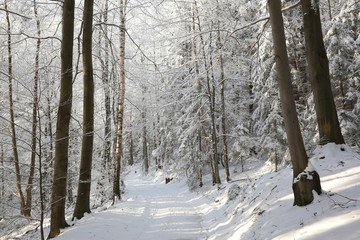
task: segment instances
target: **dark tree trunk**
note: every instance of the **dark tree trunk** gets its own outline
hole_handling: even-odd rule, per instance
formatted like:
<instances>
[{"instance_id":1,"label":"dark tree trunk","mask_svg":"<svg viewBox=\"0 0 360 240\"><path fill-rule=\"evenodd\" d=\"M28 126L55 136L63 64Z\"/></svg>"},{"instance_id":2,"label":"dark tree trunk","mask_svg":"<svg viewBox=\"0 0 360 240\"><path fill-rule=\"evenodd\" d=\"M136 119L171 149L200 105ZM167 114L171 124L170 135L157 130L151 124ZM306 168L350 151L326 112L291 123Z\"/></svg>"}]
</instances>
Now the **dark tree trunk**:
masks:
<instances>
[{"instance_id":1,"label":"dark tree trunk","mask_svg":"<svg viewBox=\"0 0 360 240\"><path fill-rule=\"evenodd\" d=\"M325 144L331 142L338 144L344 144L344 140L341 131L339 123L335 104L331 87L328 58L327 59L326 51L324 46L318 0L314 1L310 0L301 0L303 16L306 51L309 75L312 86L313 93L318 125L320 138L319 144Z\"/></svg>"},{"instance_id":2,"label":"dark tree trunk","mask_svg":"<svg viewBox=\"0 0 360 240\"><path fill-rule=\"evenodd\" d=\"M93 0L87 0L84 2L83 23L83 42L82 46L83 60L83 79L84 83L83 118L83 131L81 157L79 179L78 189L76 203L73 217L80 219L84 216L84 213L90 213L90 200L91 178L93 147L94 125L94 87L93 74L92 51L92 37L93 15Z\"/></svg>"},{"instance_id":3,"label":"dark tree trunk","mask_svg":"<svg viewBox=\"0 0 360 240\"><path fill-rule=\"evenodd\" d=\"M16 183L17 193L20 205L20 210L22 215L29 217L28 213L25 208L26 207L24 195L22 191L21 182L21 173L20 168L19 157L17 147L17 139L15 123L14 103L13 98L13 76L12 69L13 71L12 64L12 48L11 27L11 23L8 8L7 0L4 3L6 13L7 31L7 40L8 62L8 75L9 103L10 123L12 146L13 152L14 166L15 164Z\"/></svg>"},{"instance_id":4,"label":"dark tree trunk","mask_svg":"<svg viewBox=\"0 0 360 240\"><path fill-rule=\"evenodd\" d=\"M68 225L65 219L65 205L67 181L68 163L69 135L69 129L71 114L72 100L73 52L74 24L74 10L75 0L64 0L63 4L62 27L61 58L61 75L60 98L56 128L55 155L54 174L51 201L51 215L50 232L48 238L54 238L60 234L60 229L68 226Z\"/></svg>"},{"instance_id":5,"label":"dark tree trunk","mask_svg":"<svg viewBox=\"0 0 360 240\"><path fill-rule=\"evenodd\" d=\"M304 172L308 165L308 160L300 130L292 87L291 77L289 63L287 54L286 43L281 8L281 0L268 0L268 1L274 46L274 50L281 103L287 137L290 154L293 167L293 172L294 180L293 184L294 200L294 205L303 206L309 204L313 201L313 197L312 190L314 190L319 194L321 193L321 189L319 176L316 171ZM313 176L312 179L309 175Z\"/></svg>"},{"instance_id":6,"label":"dark tree trunk","mask_svg":"<svg viewBox=\"0 0 360 240\"><path fill-rule=\"evenodd\" d=\"M39 181L39 185L40 205L40 236L41 240L45 240L43 221L44 223L45 203L45 197L43 185L43 179L44 181L43 174L43 168L42 155L43 157L42 150L42 143L41 118L39 113L37 114L38 118L39 136L37 140L38 140L39 150L38 165ZM36 8L36 0L34 0L34 8Z\"/></svg>"}]
</instances>

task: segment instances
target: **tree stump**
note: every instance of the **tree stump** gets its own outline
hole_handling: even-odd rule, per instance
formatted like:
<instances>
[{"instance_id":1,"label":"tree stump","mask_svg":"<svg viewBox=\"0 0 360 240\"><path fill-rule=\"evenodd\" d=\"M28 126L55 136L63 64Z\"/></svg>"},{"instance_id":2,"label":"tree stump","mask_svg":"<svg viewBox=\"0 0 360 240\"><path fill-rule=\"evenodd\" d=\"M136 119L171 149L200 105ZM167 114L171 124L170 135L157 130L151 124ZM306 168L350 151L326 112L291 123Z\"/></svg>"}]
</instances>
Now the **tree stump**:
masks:
<instances>
[{"instance_id":1,"label":"tree stump","mask_svg":"<svg viewBox=\"0 0 360 240\"><path fill-rule=\"evenodd\" d=\"M313 201L314 197L312 191L315 190L318 195L322 194L319 174L315 171L310 171L312 172L303 172L299 174L297 179L294 182L292 186L294 194L294 205L300 206L304 206L309 204Z\"/></svg>"}]
</instances>

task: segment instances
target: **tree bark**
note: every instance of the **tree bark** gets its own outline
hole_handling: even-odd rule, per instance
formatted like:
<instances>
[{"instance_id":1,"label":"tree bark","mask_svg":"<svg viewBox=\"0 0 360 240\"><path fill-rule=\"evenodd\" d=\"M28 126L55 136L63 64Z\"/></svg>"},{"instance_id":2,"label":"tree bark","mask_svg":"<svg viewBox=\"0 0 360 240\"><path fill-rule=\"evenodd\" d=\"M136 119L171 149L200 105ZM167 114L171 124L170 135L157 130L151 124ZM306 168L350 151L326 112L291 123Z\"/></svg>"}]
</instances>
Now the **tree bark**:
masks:
<instances>
[{"instance_id":1,"label":"tree bark","mask_svg":"<svg viewBox=\"0 0 360 240\"><path fill-rule=\"evenodd\" d=\"M196 36L196 15L197 11L196 0L193 0L192 5L192 27L191 25L192 35L191 56L193 61L194 67L193 65L196 83L196 94L198 95L197 104L198 118L199 126L197 131L198 145L199 152L196 156L198 157L199 161L197 168L197 173L199 181L199 186L201 187L203 186L202 177L202 172L203 156L208 144L206 137L204 122L204 108L202 98L203 85L200 79L199 74L198 50L198 40ZM200 27L199 21L197 26ZM210 164L211 167L211 161Z\"/></svg>"},{"instance_id":2,"label":"tree bark","mask_svg":"<svg viewBox=\"0 0 360 240\"><path fill-rule=\"evenodd\" d=\"M312 190L314 190L319 194L321 194L321 189L319 176L316 171L311 169L309 173L305 172L308 165L308 158L305 149L298 121L294 97L292 89L291 75L287 53L285 35L283 25L283 20L281 10L281 0L268 0L269 11L274 45L274 50L279 88L280 92L280 97L286 132L291 159L293 167L293 172L294 180L293 184L294 200L294 205L303 206L309 204L313 201L313 197ZM313 176L312 179L309 175Z\"/></svg>"},{"instance_id":3,"label":"tree bark","mask_svg":"<svg viewBox=\"0 0 360 240\"><path fill-rule=\"evenodd\" d=\"M110 167L111 159L111 138L112 134L111 121L112 110L111 109L111 92L109 76L109 50L108 29L107 25L108 21L108 0L105 0L105 7L103 16L103 20L105 24L104 27L104 33L105 37L104 50L105 55L104 58L104 63L102 67L102 75L105 97L104 103L105 107L105 122L104 137L105 141L104 146L103 165L105 170Z\"/></svg>"},{"instance_id":4,"label":"tree bark","mask_svg":"<svg viewBox=\"0 0 360 240\"><path fill-rule=\"evenodd\" d=\"M142 127L142 155L144 162L144 168L145 174L148 174L149 170L149 166L148 147L147 126L147 122L146 118L147 112L146 114L145 100L145 96L147 93L147 88L146 86L142 86L142 98L143 108L141 112L141 117L143 126Z\"/></svg>"},{"instance_id":5,"label":"tree bark","mask_svg":"<svg viewBox=\"0 0 360 240\"><path fill-rule=\"evenodd\" d=\"M33 1L34 7L34 15L36 19L37 33L37 37L38 37L36 46L35 65L34 85L33 88L33 107L32 120L31 143L31 152L30 169L26 191L26 199L25 216L31 216L32 200L32 194L33 184L35 169L36 154L37 144L37 125L38 99L38 95L39 73L39 59L41 40L40 41L41 34L40 25L40 21L37 17L37 9L36 0Z\"/></svg>"},{"instance_id":6,"label":"tree bark","mask_svg":"<svg viewBox=\"0 0 360 240\"><path fill-rule=\"evenodd\" d=\"M221 182L219 174L218 165L217 142L217 138L215 122L215 91L211 91L210 76L206 58L205 45L202 34L199 34L200 41L202 53L206 75L206 80L207 94L209 105L211 121L210 133L211 135L211 150L209 156L209 164L211 169L213 184L220 184ZM203 85L200 78L199 73L200 73L199 68L197 47L196 30L196 24L198 27L199 32L201 32L201 24L196 0L194 0L192 7L192 15L193 47L193 56L195 63L195 72L197 81L197 85L199 97L199 118L201 125L201 129L199 133L200 143L201 146L200 149L204 150L209 141L207 140L205 128L205 116L202 101L203 89ZM203 171L199 172L199 176L202 176L202 172ZM210 63L210 69L212 66Z\"/></svg>"},{"instance_id":7,"label":"tree bark","mask_svg":"<svg viewBox=\"0 0 360 240\"><path fill-rule=\"evenodd\" d=\"M345 143L342 135L339 123L335 104L331 86L329 71L329 64L324 45L322 31L318 0L314 1L310 0L301 0L301 3L303 15L304 28L306 51L306 55L310 80L312 87L319 131L320 139L319 145L320 143L322 145L331 142L338 144L343 144Z\"/></svg>"},{"instance_id":8,"label":"tree bark","mask_svg":"<svg viewBox=\"0 0 360 240\"><path fill-rule=\"evenodd\" d=\"M108 24L108 0L104 0L104 5L101 9L101 13L100 15L98 24L103 24L98 33L98 59L101 65L101 73L102 85L104 93L104 102L103 100L105 111L104 134L103 148L101 166L101 175L97 182L97 195L101 206L106 200L105 182L111 182L111 173L110 171L112 162L111 147L113 142L112 139L112 121L111 96L111 92L109 68L109 47Z\"/></svg>"},{"instance_id":9,"label":"tree bark","mask_svg":"<svg viewBox=\"0 0 360 240\"><path fill-rule=\"evenodd\" d=\"M224 63L222 45L223 47L221 40L221 34L219 29L217 33L217 43L218 53L220 72L220 84L221 90L220 88L221 102L221 128L222 132L223 150L223 161L225 169L225 177L227 182L231 181L230 177L229 164L228 153L228 149L226 133L226 118L225 107L226 109L225 102L225 82ZM217 1L217 27L220 29L220 5L218 0Z\"/></svg>"},{"instance_id":10,"label":"tree bark","mask_svg":"<svg viewBox=\"0 0 360 240\"><path fill-rule=\"evenodd\" d=\"M207 78L207 91L209 102L211 121L211 131L212 151L213 155L210 161L211 161L211 165L213 181L213 185L217 184L221 184L221 181L219 173L219 163L217 147L218 146L217 135L215 119L215 96L216 92L215 85L213 66L213 59L211 55L210 57L210 69L212 70L211 74L212 84L210 82L210 77ZM212 31L210 34L210 46L212 43Z\"/></svg>"},{"instance_id":11,"label":"tree bark","mask_svg":"<svg viewBox=\"0 0 360 240\"><path fill-rule=\"evenodd\" d=\"M125 0L120 0L120 7L119 5L120 13L120 61L119 59L120 67L119 92L118 106L117 123L117 137L115 151L114 173L113 192L113 205L117 199L121 200L120 181L120 173L122 150L123 128L124 115L125 99Z\"/></svg>"},{"instance_id":12,"label":"tree bark","mask_svg":"<svg viewBox=\"0 0 360 240\"><path fill-rule=\"evenodd\" d=\"M60 234L60 229L68 226L68 225L65 219L65 205L67 181L68 163L69 135L69 128L71 115L72 99L73 53L74 23L74 10L75 0L64 0L63 4L62 25L61 59L61 76L60 97L56 129L55 158L53 183L51 201L51 213L50 232L48 238L54 238Z\"/></svg>"},{"instance_id":13,"label":"tree bark","mask_svg":"<svg viewBox=\"0 0 360 240\"><path fill-rule=\"evenodd\" d=\"M39 148L38 167L39 181L39 185L40 205L40 236L41 240L45 239L43 224L44 220L45 204L45 197L43 185L43 174L42 149L42 143L41 118L39 113L37 114L38 118L39 135L37 139ZM34 8L36 5L36 0L34 0ZM38 110L39 112L39 107Z\"/></svg>"},{"instance_id":14,"label":"tree bark","mask_svg":"<svg viewBox=\"0 0 360 240\"><path fill-rule=\"evenodd\" d=\"M147 131L147 126L146 128L147 123L146 118L146 110L143 110L141 114L142 118L143 125L142 134L142 154L144 161L144 166L145 174L148 174L149 170L149 165L148 148Z\"/></svg>"},{"instance_id":15,"label":"tree bark","mask_svg":"<svg viewBox=\"0 0 360 240\"><path fill-rule=\"evenodd\" d=\"M217 182L221 179L216 177L217 175L214 166L214 156L218 154L213 151L209 150L209 145L211 144L212 149L214 148L213 141L210 143L209 140L209 136L206 130L206 123L204 106L203 102L204 90L204 86L202 81L200 77L200 71L199 60L200 49L198 52L198 39L196 35L198 30L198 32L201 32L201 24L197 4L196 0L194 0L192 6L192 32L193 36L192 47L192 56L194 63L195 74L195 78L197 82L198 106L198 114L200 127L198 131L199 145L199 153L200 165L198 171L199 186L202 187L203 185L202 177L203 173L202 169L203 165L203 156L207 155L211 172L213 183ZM201 47L202 54L206 75L206 81L208 89L210 80L209 73L209 69L207 64L205 48L204 40L202 34L199 34L200 44L199 48ZM209 107L211 110L211 92L207 95L209 98ZM212 132L210 131L211 136L213 136ZM196 29L197 25L198 29Z\"/></svg>"},{"instance_id":16,"label":"tree bark","mask_svg":"<svg viewBox=\"0 0 360 240\"><path fill-rule=\"evenodd\" d=\"M4 153L3 144L1 141L0 146L0 164L1 174L1 178L0 195L0 200L2 203L3 198L5 195L5 174L4 157Z\"/></svg>"},{"instance_id":17,"label":"tree bark","mask_svg":"<svg viewBox=\"0 0 360 240\"><path fill-rule=\"evenodd\" d=\"M132 111L130 112L129 127L130 131L129 136L129 158L128 163L131 167L134 163L134 155L133 132L133 127L132 129L133 124L132 122L133 120L132 115Z\"/></svg>"},{"instance_id":18,"label":"tree bark","mask_svg":"<svg viewBox=\"0 0 360 240\"><path fill-rule=\"evenodd\" d=\"M90 201L91 179L92 162L93 152L94 128L94 86L93 73L92 50L92 37L93 15L93 8L94 0L88 0L84 2L83 23L83 42L82 46L83 62L84 99L83 102L83 132L81 153L81 157L79 179L78 189L76 203L73 217L79 219L83 217L85 213L90 213Z\"/></svg>"},{"instance_id":19,"label":"tree bark","mask_svg":"<svg viewBox=\"0 0 360 240\"><path fill-rule=\"evenodd\" d=\"M9 96L9 104L10 124L12 144L14 164L15 166L16 181L17 193L20 205L20 211L22 215L29 217L25 209L26 205L24 195L22 191L21 182L21 175L19 159L17 147L17 139L15 121L14 107L13 96L13 79L12 56L12 48L11 27L11 23L9 15L8 6L8 2L9 1L5 0L4 5L6 13L7 31L7 40L8 62L8 78L9 84L8 82Z\"/></svg>"}]
</instances>

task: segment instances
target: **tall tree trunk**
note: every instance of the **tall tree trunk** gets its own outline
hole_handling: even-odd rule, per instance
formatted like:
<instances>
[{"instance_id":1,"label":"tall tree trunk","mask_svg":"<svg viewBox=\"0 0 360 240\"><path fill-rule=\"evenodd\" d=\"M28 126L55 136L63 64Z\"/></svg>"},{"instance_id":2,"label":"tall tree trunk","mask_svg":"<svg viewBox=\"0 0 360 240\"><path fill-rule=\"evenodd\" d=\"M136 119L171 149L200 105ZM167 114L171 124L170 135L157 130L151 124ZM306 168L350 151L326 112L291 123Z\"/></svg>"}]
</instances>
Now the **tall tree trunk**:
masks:
<instances>
[{"instance_id":1,"label":"tall tree trunk","mask_svg":"<svg viewBox=\"0 0 360 240\"><path fill-rule=\"evenodd\" d=\"M315 109L317 117L320 139L320 144L325 144L331 142L338 144L343 144L344 142L339 123L331 86L329 71L329 64L324 45L322 31L318 0L301 0L303 16L307 61L308 65L308 69L314 97Z\"/></svg>"},{"instance_id":2,"label":"tall tree trunk","mask_svg":"<svg viewBox=\"0 0 360 240\"><path fill-rule=\"evenodd\" d=\"M156 120L154 120L153 125L153 150L157 150L158 146L159 146L158 143L157 129ZM160 166L159 162L159 159L156 155L154 158L156 172L158 169L159 164ZM157 119L156 117L155 119Z\"/></svg>"},{"instance_id":3,"label":"tall tree trunk","mask_svg":"<svg viewBox=\"0 0 360 240\"><path fill-rule=\"evenodd\" d=\"M32 121L31 144L31 154L30 169L26 191L26 201L25 216L31 216L32 200L33 179L34 177L35 169L37 137L37 126L38 98L38 94L39 72L39 59L40 49L41 39L40 41L41 34L40 25L40 21L37 17L37 9L36 0L33 1L34 7L34 15L36 19L37 33L37 37L38 37L36 46L35 65L34 87L33 88L33 106Z\"/></svg>"},{"instance_id":4,"label":"tall tree trunk","mask_svg":"<svg viewBox=\"0 0 360 240\"><path fill-rule=\"evenodd\" d=\"M49 192L52 184L52 180L53 158L54 153L53 140L54 136L53 135L52 108L51 103L53 100L53 94L51 90L53 85L53 83L47 76L46 81L46 114L46 122L44 131L44 135L46 144L42 144L42 154L44 160L43 163L43 180L48 183L44 187L44 192ZM44 204L46 205L50 202L50 197L48 194L44 194ZM38 127L41 128L40 122Z\"/></svg>"},{"instance_id":5,"label":"tall tree trunk","mask_svg":"<svg viewBox=\"0 0 360 240\"><path fill-rule=\"evenodd\" d=\"M105 7L103 17L103 22L105 23L104 28L104 36L105 34L104 41L104 52L105 54L102 69L102 77L105 96L104 105L105 103L105 119L104 140L105 138L104 146L103 165L105 168L109 168L111 161L111 142L112 144L111 138L112 134L111 121L112 110L111 109L111 90L109 76L109 50L108 29L107 25L108 21L108 0L105 0Z\"/></svg>"},{"instance_id":6,"label":"tall tree trunk","mask_svg":"<svg viewBox=\"0 0 360 240\"><path fill-rule=\"evenodd\" d=\"M8 9L8 2L9 1L5 0L4 5L6 13L7 31L8 40L7 38L8 61L8 74L9 82L8 86L9 92L9 102L10 124L11 134L13 154L14 162L15 166L16 180L17 193L20 205L20 210L22 215L28 216L25 210L26 206L24 197L21 186L21 175L19 159L17 147L17 139L15 123L13 95L13 84L12 51L11 25Z\"/></svg>"},{"instance_id":7,"label":"tall tree trunk","mask_svg":"<svg viewBox=\"0 0 360 240\"><path fill-rule=\"evenodd\" d=\"M269 11L274 45L274 50L279 88L280 92L280 97L286 132L291 159L293 167L293 172L294 180L293 184L294 200L294 205L303 206L312 202L314 197L311 190L315 190L319 194L321 194L320 178L317 172L311 169L306 169L308 165L308 160L300 130L292 87L291 77L286 45L285 35L283 25L283 21L281 9L281 0L268 0Z\"/></svg>"},{"instance_id":8,"label":"tall tree trunk","mask_svg":"<svg viewBox=\"0 0 360 240\"><path fill-rule=\"evenodd\" d=\"M133 151L134 153L133 140L133 136L132 121L133 121L132 116L132 111L130 112L129 127L130 131L129 136L129 158L128 163L131 167L134 163L134 158Z\"/></svg>"},{"instance_id":9,"label":"tall tree trunk","mask_svg":"<svg viewBox=\"0 0 360 240\"><path fill-rule=\"evenodd\" d=\"M194 69L196 84L196 89L198 96L198 105L197 103L198 115L199 127L197 135L198 135L198 144L199 152L197 155L199 160L198 173L197 171L199 182L199 186L203 187L202 174L203 156L208 144L207 138L206 138L204 114L204 110L202 98L203 92L203 84L199 76L198 48L198 40L196 36L196 23L197 9L196 0L193 0L192 7L192 36L193 34L192 41L192 57L194 64ZM211 163L210 161L210 166L212 166ZM200 24L197 25L200 27Z\"/></svg>"},{"instance_id":10,"label":"tall tree trunk","mask_svg":"<svg viewBox=\"0 0 360 240\"><path fill-rule=\"evenodd\" d=\"M147 125L146 117L146 112L144 109L141 114L142 116L143 124L144 124L142 132L142 153L144 161L144 166L145 174L148 174L149 170L149 165L148 148L147 131L146 123Z\"/></svg>"},{"instance_id":11,"label":"tall tree trunk","mask_svg":"<svg viewBox=\"0 0 360 240\"><path fill-rule=\"evenodd\" d=\"M100 46L98 49L98 59L101 64L101 77L103 86L104 96L105 119L104 128L104 134L103 151L101 165L101 175L97 182L97 188L96 186L98 196L97 199L99 199L101 205L107 200L106 197L105 182L111 182L111 174L110 170L112 161L111 160L111 147L113 142L112 139L112 125L111 93L111 89L109 75L109 48L108 23L108 0L104 0L104 5L101 9L102 13L99 18L99 24L103 24L101 28L98 32L98 46ZM102 46L103 40L104 42L104 46Z\"/></svg>"},{"instance_id":12,"label":"tall tree trunk","mask_svg":"<svg viewBox=\"0 0 360 240\"><path fill-rule=\"evenodd\" d=\"M213 84L213 92L211 89L209 68L207 63L206 56L205 45L202 34L199 35L203 58L206 75L206 80L207 94L209 105L211 121L210 134L211 132L211 150L212 156L209 156L210 166L213 180L213 184L217 184L221 183L218 166L217 139L215 119L215 90ZM197 24L199 32L201 32L201 24L197 4L196 0L193 0L193 33L196 34L196 24ZM199 97L203 96L202 88L202 84L199 76L197 78L200 84ZM205 122L204 115L204 111L205 110L201 109L201 122ZM207 144L205 133L203 133L204 141L203 145ZM197 75L199 75L199 65L197 67ZM203 126L201 131L205 132L205 126ZM212 68L212 62L210 62L210 68ZM198 65L198 62L196 58L196 64ZM195 52L196 54L196 47ZM194 40L195 43L195 37Z\"/></svg>"},{"instance_id":13,"label":"tall tree trunk","mask_svg":"<svg viewBox=\"0 0 360 240\"><path fill-rule=\"evenodd\" d=\"M42 144L41 117L39 113L39 108L37 108L38 112L37 116L38 116L39 136L37 140L38 140L39 152L38 163L39 183L40 206L40 232L41 240L44 240L45 238L43 226L44 219L45 205L45 197L43 185L43 176L42 151ZM34 5L36 2L36 0L34 0Z\"/></svg>"},{"instance_id":14,"label":"tall tree trunk","mask_svg":"<svg viewBox=\"0 0 360 240\"><path fill-rule=\"evenodd\" d=\"M225 175L226 181L230 181L229 161L228 158L228 148L226 134L226 128L225 97L225 84L224 63L222 47L223 47L221 40L221 34L219 29L217 32L217 42L218 54L220 70L220 82L221 92L220 90L221 98L221 128L222 132L223 150L223 161L225 169ZM218 0L217 1L217 28L220 29L220 5Z\"/></svg>"},{"instance_id":15,"label":"tall tree trunk","mask_svg":"<svg viewBox=\"0 0 360 240\"><path fill-rule=\"evenodd\" d=\"M142 127L142 155L144 162L144 168L145 174L148 174L149 170L149 166L148 147L147 128L146 112L145 101L145 96L147 93L147 88L146 86L142 86L142 93L143 99L142 97L143 108L141 112L141 117L143 126Z\"/></svg>"},{"instance_id":16,"label":"tall tree trunk","mask_svg":"<svg viewBox=\"0 0 360 240\"><path fill-rule=\"evenodd\" d=\"M215 105L216 107L215 98L216 91L215 86L216 86L215 81L214 73L213 62L212 56L210 56L210 65L211 73L212 85L210 82L210 76L207 80L207 92L209 100L210 111L211 121L212 145L212 150L213 156L211 160L212 162L212 166L213 184L220 184L221 182L220 176L219 173L219 162L217 148L217 135L216 126ZM210 34L210 47L211 49L212 41L212 31ZM212 55L212 53L209 54Z\"/></svg>"},{"instance_id":17,"label":"tall tree trunk","mask_svg":"<svg viewBox=\"0 0 360 240\"><path fill-rule=\"evenodd\" d=\"M92 37L93 15L93 8L94 0L88 0L84 2L83 23L83 42L82 46L83 62L84 99L83 102L83 131L80 168L78 189L76 203L73 217L80 219L84 216L84 213L90 213L90 201L91 179L94 132L94 86L93 73L92 50Z\"/></svg>"},{"instance_id":18,"label":"tall tree trunk","mask_svg":"<svg viewBox=\"0 0 360 240\"><path fill-rule=\"evenodd\" d=\"M65 205L67 181L68 165L69 135L69 128L71 115L72 101L73 52L74 26L74 10L75 0L64 0L63 4L62 25L61 59L61 75L60 98L58 110L56 129L55 158L53 183L51 201L51 213L50 232L48 238L54 238L60 234L60 229L68 226L68 225L65 219Z\"/></svg>"},{"instance_id":19,"label":"tall tree trunk","mask_svg":"<svg viewBox=\"0 0 360 240\"><path fill-rule=\"evenodd\" d=\"M119 5L120 13L120 61L119 59L120 67L119 92L118 106L117 121L117 135L115 153L114 171L113 194L113 205L117 199L121 200L120 181L120 173L122 150L123 128L124 115L125 99L125 0L120 0L120 7Z\"/></svg>"},{"instance_id":20,"label":"tall tree trunk","mask_svg":"<svg viewBox=\"0 0 360 240\"><path fill-rule=\"evenodd\" d=\"M2 202L5 195L5 174L4 157L4 153L3 144L1 141L0 146L0 164L1 174L1 178L0 195L0 202Z\"/></svg>"}]
</instances>

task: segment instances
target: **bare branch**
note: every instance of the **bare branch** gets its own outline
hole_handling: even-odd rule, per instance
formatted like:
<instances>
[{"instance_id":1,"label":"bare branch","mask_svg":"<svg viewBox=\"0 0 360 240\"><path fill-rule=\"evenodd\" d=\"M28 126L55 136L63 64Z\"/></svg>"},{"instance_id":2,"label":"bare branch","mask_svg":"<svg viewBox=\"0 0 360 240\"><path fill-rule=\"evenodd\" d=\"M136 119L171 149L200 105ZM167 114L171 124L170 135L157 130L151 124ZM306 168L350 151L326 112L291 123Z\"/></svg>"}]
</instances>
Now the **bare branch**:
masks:
<instances>
[{"instance_id":1,"label":"bare branch","mask_svg":"<svg viewBox=\"0 0 360 240\"><path fill-rule=\"evenodd\" d=\"M2 11L10 13L26 19L30 20L33 18L29 17L26 16L12 11L4 9L5 8L0 8L0 11Z\"/></svg>"}]
</instances>

